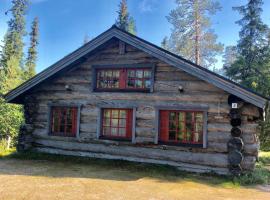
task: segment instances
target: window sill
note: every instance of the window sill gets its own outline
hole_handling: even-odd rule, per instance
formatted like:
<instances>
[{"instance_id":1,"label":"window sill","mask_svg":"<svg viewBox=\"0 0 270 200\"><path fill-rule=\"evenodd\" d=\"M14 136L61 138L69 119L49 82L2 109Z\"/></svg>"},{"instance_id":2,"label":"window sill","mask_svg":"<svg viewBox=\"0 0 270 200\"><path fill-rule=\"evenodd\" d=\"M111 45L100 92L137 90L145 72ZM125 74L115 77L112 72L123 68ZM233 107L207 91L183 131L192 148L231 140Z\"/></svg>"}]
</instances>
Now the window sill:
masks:
<instances>
[{"instance_id":1,"label":"window sill","mask_svg":"<svg viewBox=\"0 0 270 200\"><path fill-rule=\"evenodd\" d=\"M174 146L184 147L199 148L203 148L203 144L199 144L183 143L167 142L165 142L159 141L157 145L161 145Z\"/></svg>"},{"instance_id":2,"label":"window sill","mask_svg":"<svg viewBox=\"0 0 270 200\"><path fill-rule=\"evenodd\" d=\"M114 137L100 136L99 139L102 140L107 140L118 141L122 142L120 141L127 142L131 142L131 138L126 138L118 137Z\"/></svg>"},{"instance_id":3,"label":"window sill","mask_svg":"<svg viewBox=\"0 0 270 200\"><path fill-rule=\"evenodd\" d=\"M124 92L129 93L136 92L149 93L153 92L149 89L94 89L93 92Z\"/></svg>"},{"instance_id":4,"label":"window sill","mask_svg":"<svg viewBox=\"0 0 270 200\"><path fill-rule=\"evenodd\" d=\"M50 133L47 135L55 137L63 137L72 138L76 138L76 135L68 135L61 133Z\"/></svg>"}]
</instances>

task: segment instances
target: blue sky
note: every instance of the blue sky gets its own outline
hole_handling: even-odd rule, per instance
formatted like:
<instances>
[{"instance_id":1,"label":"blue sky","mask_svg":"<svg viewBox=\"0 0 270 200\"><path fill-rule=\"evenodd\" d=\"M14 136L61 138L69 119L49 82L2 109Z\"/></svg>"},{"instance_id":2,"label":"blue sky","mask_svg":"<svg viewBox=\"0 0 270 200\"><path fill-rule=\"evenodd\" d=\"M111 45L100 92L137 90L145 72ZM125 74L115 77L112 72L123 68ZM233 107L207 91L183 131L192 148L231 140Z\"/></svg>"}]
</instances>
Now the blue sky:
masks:
<instances>
[{"instance_id":1,"label":"blue sky","mask_svg":"<svg viewBox=\"0 0 270 200\"><path fill-rule=\"evenodd\" d=\"M36 15L39 19L40 23L40 38L38 50L39 54L38 56L37 71L39 72L52 64L77 48L82 45L86 33L91 38L95 37L113 25L117 16L118 5L120 0L33 0L27 15L27 28L29 32L31 22ZM167 21L166 17L169 13L171 9L175 8L174 0L128 0L128 5L131 15L135 18L138 31L137 35L155 44L159 45L164 36L169 35L171 26ZM218 41L228 45L236 44L238 37L239 26L234 23L240 18L237 12L232 11L232 7L246 4L247 0L220 0L222 10L212 17L213 28L218 35ZM7 28L8 16L3 13L9 9L11 0L0 0L0 40L2 40ZM264 0L263 13L262 17L264 22L270 25L270 0ZM218 68L222 65L220 57L216 67ZM26 38L25 43L28 44L28 38Z\"/></svg>"}]
</instances>

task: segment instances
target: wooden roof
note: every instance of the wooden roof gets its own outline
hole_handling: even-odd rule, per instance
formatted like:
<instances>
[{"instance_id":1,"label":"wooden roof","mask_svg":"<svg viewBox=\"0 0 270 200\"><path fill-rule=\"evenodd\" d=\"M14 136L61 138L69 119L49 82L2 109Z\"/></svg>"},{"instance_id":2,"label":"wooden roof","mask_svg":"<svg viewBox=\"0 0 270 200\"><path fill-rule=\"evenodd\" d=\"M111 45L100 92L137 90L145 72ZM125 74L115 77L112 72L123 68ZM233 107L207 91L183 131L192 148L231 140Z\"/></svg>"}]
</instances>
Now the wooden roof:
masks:
<instances>
[{"instance_id":1,"label":"wooden roof","mask_svg":"<svg viewBox=\"0 0 270 200\"><path fill-rule=\"evenodd\" d=\"M122 41L139 49L163 61L207 82L214 85L219 88L244 100L258 107L263 108L268 100L267 98L244 87L207 69L193 63L181 57L163 49L151 43L129 33L122 30L115 26L112 27L95 38L89 42L63 58L54 64L19 86L8 93L5 96L6 101L12 103L22 103L22 96L26 93L31 92L31 89L54 75L58 72L63 70L88 54L92 52L113 38L117 38Z\"/></svg>"}]
</instances>

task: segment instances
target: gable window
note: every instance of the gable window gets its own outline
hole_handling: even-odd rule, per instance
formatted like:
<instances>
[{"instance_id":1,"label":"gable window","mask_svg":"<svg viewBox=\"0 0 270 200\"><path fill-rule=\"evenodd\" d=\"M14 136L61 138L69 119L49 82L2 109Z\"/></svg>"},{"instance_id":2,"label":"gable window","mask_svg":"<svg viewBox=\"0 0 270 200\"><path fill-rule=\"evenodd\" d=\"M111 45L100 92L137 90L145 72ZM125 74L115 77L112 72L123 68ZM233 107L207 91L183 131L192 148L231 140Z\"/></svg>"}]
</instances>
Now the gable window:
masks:
<instances>
[{"instance_id":1,"label":"gable window","mask_svg":"<svg viewBox=\"0 0 270 200\"><path fill-rule=\"evenodd\" d=\"M56 136L75 137L76 137L77 129L77 118L78 108L76 107L53 106L52 106L51 108L50 125L50 135Z\"/></svg>"},{"instance_id":2,"label":"gable window","mask_svg":"<svg viewBox=\"0 0 270 200\"><path fill-rule=\"evenodd\" d=\"M131 109L115 109L105 108L107 109L102 109L102 121L101 136L102 138L115 139L131 139L132 135L132 120L133 110Z\"/></svg>"},{"instance_id":3,"label":"gable window","mask_svg":"<svg viewBox=\"0 0 270 200\"><path fill-rule=\"evenodd\" d=\"M94 82L93 86L95 91L137 91L148 92L152 91L153 85L153 66L139 64L137 65L124 65L118 66L120 65L112 66L105 66L93 67L95 76L93 80Z\"/></svg>"},{"instance_id":4,"label":"gable window","mask_svg":"<svg viewBox=\"0 0 270 200\"><path fill-rule=\"evenodd\" d=\"M203 145L204 128L205 124L204 117L204 113L201 111L191 111L171 110L160 110L160 123L159 141L166 143L178 144L182 144L186 145L193 144L199 146Z\"/></svg>"}]
</instances>

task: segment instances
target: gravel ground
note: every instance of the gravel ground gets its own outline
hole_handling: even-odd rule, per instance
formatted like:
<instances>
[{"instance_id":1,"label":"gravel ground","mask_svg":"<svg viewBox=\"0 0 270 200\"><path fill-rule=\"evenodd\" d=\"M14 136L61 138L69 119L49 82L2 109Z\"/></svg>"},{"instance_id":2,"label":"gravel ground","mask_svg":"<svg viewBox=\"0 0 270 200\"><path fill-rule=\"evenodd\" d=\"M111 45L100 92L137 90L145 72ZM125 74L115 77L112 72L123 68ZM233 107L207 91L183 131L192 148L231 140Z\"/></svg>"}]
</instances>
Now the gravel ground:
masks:
<instances>
[{"instance_id":1,"label":"gravel ground","mask_svg":"<svg viewBox=\"0 0 270 200\"><path fill-rule=\"evenodd\" d=\"M164 200L184 199L193 200L236 200L240 199L251 200L270 200L270 191L268 186L244 187L226 187L179 178L154 178L141 173L115 168L107 168L103 166L99 167L85 164L76 164L46 161L28 160L2 159L0 162L0 199L7 200L13 199L20 200L24 199L31 200L36 199L43 200L41 199L59 200L63 199L67 200L71 199L112 200Z\"/></svg>"}]
</instances>

